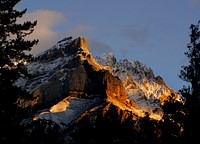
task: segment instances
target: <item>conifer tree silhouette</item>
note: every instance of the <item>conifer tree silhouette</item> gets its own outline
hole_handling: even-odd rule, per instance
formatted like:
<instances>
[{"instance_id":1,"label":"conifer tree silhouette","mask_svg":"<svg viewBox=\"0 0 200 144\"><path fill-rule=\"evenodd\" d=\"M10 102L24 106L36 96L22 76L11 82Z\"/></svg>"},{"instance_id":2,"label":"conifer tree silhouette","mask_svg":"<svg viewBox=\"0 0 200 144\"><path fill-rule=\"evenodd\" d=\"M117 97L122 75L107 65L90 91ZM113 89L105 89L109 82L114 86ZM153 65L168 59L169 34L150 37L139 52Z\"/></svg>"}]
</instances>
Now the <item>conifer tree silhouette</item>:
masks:
<instances>
[{"instance_id":1,"label":"conifer tree silhouette","mask_svg":"<svg viewBox=\"0 0 200 144\"><path fill-rule=\"evenodd\" d=\"M197 25L191 24L190 29L190 41L188 45L187 46L188 50L185 53L188 59L190 65L186 66L182 66L179 77L183 80L190 83L188 87L184 86L183 88L179 90L181 94L185 101L185 108L186 108L185 112L187 119L186 118L185 129L185 138L187 138L186 144L187 143L195 143L199 138L197 131L200 129L200 117L199 119L200 111L200 32L199 28L200 20Z\"/></svg>"},{"instance_id":2,"label":"conifer tree silhouette","mask_svg":"<svg viewBox=\"0 0 200 144\"><path fill-rule=\"evenodd\" d=\"M22 76L27 76L27 71L25 67L25 64L33 59L32 55L27 53L32 47L38 43L38 40L25 40L26 36L30 35L34 30L34 25L36 27L37 21L32 22L28 21L23 23L19 23L19 19L26 13L27 9L20 11L16 10L15 6L21 1L19 0L0 0L0 94L1 98L0 103L0 113L1 117L0 124L0 128L1 134L0 139L0 143L8 143L16 138L18 132L17 128L17 124L19 119L23 115L17 113L17 108L15 104L17 98L21 95L23 95L22 89L14 85L15 81Z\"/></svg>"}]
</instances>

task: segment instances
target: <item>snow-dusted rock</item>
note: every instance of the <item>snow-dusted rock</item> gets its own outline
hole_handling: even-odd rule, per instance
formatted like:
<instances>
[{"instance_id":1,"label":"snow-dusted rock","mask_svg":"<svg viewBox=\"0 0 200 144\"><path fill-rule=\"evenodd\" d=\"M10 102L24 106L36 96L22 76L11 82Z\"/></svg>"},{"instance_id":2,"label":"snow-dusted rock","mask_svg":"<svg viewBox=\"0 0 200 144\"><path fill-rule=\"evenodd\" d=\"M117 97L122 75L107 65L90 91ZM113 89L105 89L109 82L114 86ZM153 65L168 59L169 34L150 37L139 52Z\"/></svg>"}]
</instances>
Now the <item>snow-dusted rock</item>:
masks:
<instances>
[{"instance_id":1,"label":"snow-dusted rock","mask_svg":"<svg viewBox=\"0 0 200 144\"><path fill-rule=\"evenodd\" d=\"M96 57L96 61L101 64L105 66L109 66L110 67L113 74L114 75L120 79L123 83L128 99L134 101L138 107L142 109L143 111L148 112L154 116L158 114L158 115L162 115L162 111L160 107L163 103L166 100L173 95L174 96L178 99L179 97L178 93L172 89L168 87L166 83L164 81L161 76L159 76L155 77L153 72L151 68L150 68L144 64L136 60L130 60L126 59L117 61L113 54L111 53L107 53Z\"/></svg>"},{"instance_id":2,"label":"snow-dusted rock","mask_svg":"<svg viewBox=\"0 0 200 144\"><path fill-rule=\"evenodd\" d=\"M59 124L69 125L88 111L98 110L99 106L103 106L106 102L106 105L112 105L121 111L126 113L126 115L134 114L135 117L143 117L147 111L152 118L159 119L162 117L162 110L160 107L164 101L173 94L178 97L178 94L173 90L168 87L160 76L155 77L153 71L148 67L140 62L126 59L117 61L117 60L112 53L103 54L95 58L92 55L88 50L87 41L82 37L74 39L70 38L65 38L49 49L35 56L36 61L27 65L29 72L32 76L30 79L18 81L20 82L22 87L28 91L35 98L34 102L30 101L21 100L20 104L24 107L31 106L39 110L33 119L35 120L40 119L44 119L51 120Z\"/></svg>"}]
</instances>

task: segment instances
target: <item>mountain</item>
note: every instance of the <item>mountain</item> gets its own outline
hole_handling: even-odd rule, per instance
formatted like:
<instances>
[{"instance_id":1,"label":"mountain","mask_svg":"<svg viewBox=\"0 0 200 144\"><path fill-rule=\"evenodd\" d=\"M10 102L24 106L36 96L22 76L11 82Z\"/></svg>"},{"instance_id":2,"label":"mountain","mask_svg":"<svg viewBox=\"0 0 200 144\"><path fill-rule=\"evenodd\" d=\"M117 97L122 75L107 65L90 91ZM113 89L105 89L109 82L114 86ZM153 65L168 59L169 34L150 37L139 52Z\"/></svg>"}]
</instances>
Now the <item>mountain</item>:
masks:
<instances>
[{"instance_id":1,"label":"mountain","mask_svg":"<svg viewBox=\"0 0 200 144\"><path fill-rule=\"evenodd\" d=\"M124 59L118 61L112 53L103 54L94 58L88 49L87 41L82 37L75 38L69 37L60 41L51 48L45 51L35 55L35 61L26 65L30 76L29 78L20 78L15 84L21 87L32 95L34 99L30 100L21 98L17 102L20 107L32 109L33 116L21 122L22 124L28 127L33 123L42 120L46 120L52 122L65 132L65 139L69 139L69 134L73 133L75 128L85 118L95 125L95 121L99 118L98 115L109 117L109 115L114 115L122 121L126 119L131 119L136 122L148 113L151 118L157 120L162 119L162 110L161 105L172 97L174 97L179 101L179 96L177 92L169 87L164 81L161 76L154 76L152 69L140 62L128 59Z\"/></svg>"}]
</instances>

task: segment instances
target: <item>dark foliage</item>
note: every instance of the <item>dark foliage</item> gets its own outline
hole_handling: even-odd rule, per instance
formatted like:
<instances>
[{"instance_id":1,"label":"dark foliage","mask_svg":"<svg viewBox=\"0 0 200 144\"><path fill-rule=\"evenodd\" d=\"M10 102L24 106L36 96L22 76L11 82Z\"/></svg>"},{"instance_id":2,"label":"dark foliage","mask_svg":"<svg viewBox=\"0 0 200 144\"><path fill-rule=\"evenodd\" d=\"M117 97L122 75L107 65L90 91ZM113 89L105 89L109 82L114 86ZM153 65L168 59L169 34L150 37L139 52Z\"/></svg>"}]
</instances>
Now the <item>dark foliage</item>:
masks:
<instances>
[{"instance_id":1,"label":"dark foliage","mask_svg":"<svg viewBox=\"0 0 200 144\"><path fill-rule=\"evenodd\" d=\"M189 65L187 66L182 66L179 77L183 80L190 83L188 87L184 86L183 87L183 88L179 90L180 93L182 98L182 102L180 101L176 101L173 97L173 95L171 101L166 101L162 108L164 113L162 121L159 122L159 128L161 132L161 135L160 140L162 144L169 144L167 143L180 144L178 143L185 144L196 143L198 140L198 131L200 128L200 122L199 124L200 118L199 119L200 109L200 74L200 38L199 23L196 25L191 24L190 28L191 32L190 33L190 43L187 45L188 51L184 53L187 57L189 61Z\"/></svg>"},{"instance_id":2,"label":"dark foliage","mask_svg":"<svg viewBox=\"0 0 200 144\"><path fill-rule=\"evenodd\" d=\"M64 139L63 132L60 126L54 122L50 120L40 119L38 120L32 120L34 121L29 120L27 124L24 124L23 130L19 138L19 143L22 144L51 144L49 143L58 144L64 144Z\"/></svg>"},{"instance_id":3,"label":"dark foliage","mask_svg":"<svg viewBox=\"0 0 200 144\"><path fill-rule=\"evenodd\" d=\"M21 128L20 124L24 118L29 118L30 114L28 110L24 110L19 108L16 103L17 99L23 97L32 97L25 92L21 90L21 88L14 85L15 81L20 77L26 77L28 76L25 63L33 60L32 55L26 53L38 42L38 40L28 41L24 38L32 33L37 23L36 21L32 22L28 21L23 23L18 23L18 19L22 17L26 13L26 9L22 11L18 11L14 8L21 0L0 0L0 94L1 98L0 105L0 113L1 117L0 124L0 143L4 144L14 142L23 144L30 143L46 144L50 143L65 144L80 144L84 143L91 144L100 144L104 143L115 144L168 144L187 144L199 142L198 132L200 128L200 74L200 36L199 23L196 25L192 24L190 27L190 42L187 46L188 50L185 54L189 61L189 65L182 67L179 77L190 84L188 87L184 87L179 91L183 99L184 103L177 101L173 98L165 103L162 107L163 111L163 118L161 121L151 120L148 114L143 118L135 120L133 114L125 111L121 112L118 108L111 104L106 105L110 107L107 110L103 109L95 113L86 115L80 118L73 126L75 125L75 129L72 130L71 138L66 142L64 138L66 138L67 132L60 129L59 125L51 121L45 120L29 121L30 123Z\"/></svg>"},{"instance_id":4,"label":"dark foliage","mask_svg":"<svg viewBox=\"0 0 200 144\"><path fill-rule=\"evenodd\" d=\"M185 143L194 143L198 140L199 140L198 132L200 128L200 117L199 119L200 111L200 32L199 28L200 20L197 25L191 24L190 29L190 42L187 46L188 50L184 53L188 57L189 65L187 66L183 66L181 71L180 72L180 78L190 84L188 87L184 86L180 91L180 92L182 96L185 100L185 110L186 118L184 136L186 138Z\"/></svg>"},{"instance_id":5,"label":"dark foliage","mask_svg":"<svg viewBox=\"0 0 200 144\"><path fill-rule=\"evenodd\" d=\"M182 130L184 129L185 117L184 111L185 111L184 107L184 103L182 101L178 101L174 99L173 100L173 96L172 99L168 101L167 100L163 106L162 105L163 113L164 113L163 116L162 120L159 123L159 128L162 134L161 135L160 140L162 144L169 144L167 143L180 144L183 140L183 134Z\"/></svg>"},{"instance_id":6,"label":"dark foliage","mask_svg":"<svg viewBox=\"0 0 200 144\"><path fill-rule=\"evenodd\" d=\"M87 115L83 117L80 121L78 121L75 133L72 135L71 140L66 143L69 144L80 144L84 143L91 144L100 144L104 143L113 144L147 144L145 143L152 144L160 144L160 135L161 137L160 131L158 127L158 121L150 119L148 114L147 116L141 119L135 119L131 113L121 112L114 106L113 105L108 109L110 110L98 112L94 119L92 118L95 122L91 122L91 116L92 115Z\"/></svg>"},{"instance_id":7,"label":"dark foliage","mask_svg":"<svg viewBox=\"0 0 200 144\"><path fill-rule=\"evenodd\" d=\"M139 141L137 142L140 144L147 144L145 143L152 144L160 144L161 140L161 132L159 128L159 121L152 119L151 120L148 114L145 114L147 115L143 118L141 118L139 125L140 130L138 134L140 137Z\"/></svg>"},{"instance_id":8,"label":"dark foliage","mask_svg":"<svg viewBox=\"0 0 200 144\"><path fill-rule=\"evenodd\" d=\"M9 143L14 140L17 139L20 129L18 126L20 121L22 117L24 117L25 112L19 109L15 103L17 99L21 96L26 96L27 94L18 87L14 85L15 82L19 77L27 75L27 71L25 67L25 63L32 60L32 56L26 53L26 52L30 51L33 46L39 41L35 40L31 41L25 39L25 37L33 32L33 29L37 22L31 22L27 21L22 24L18 23L18 19L22 17L26 13L26 9L22 11L18 11L14 8L21 0L0 0L0 94L1 98L0 105L0 113L1 117L0 126L1 134L0 139L0 143Z\"/></svg>"}]
</instances>

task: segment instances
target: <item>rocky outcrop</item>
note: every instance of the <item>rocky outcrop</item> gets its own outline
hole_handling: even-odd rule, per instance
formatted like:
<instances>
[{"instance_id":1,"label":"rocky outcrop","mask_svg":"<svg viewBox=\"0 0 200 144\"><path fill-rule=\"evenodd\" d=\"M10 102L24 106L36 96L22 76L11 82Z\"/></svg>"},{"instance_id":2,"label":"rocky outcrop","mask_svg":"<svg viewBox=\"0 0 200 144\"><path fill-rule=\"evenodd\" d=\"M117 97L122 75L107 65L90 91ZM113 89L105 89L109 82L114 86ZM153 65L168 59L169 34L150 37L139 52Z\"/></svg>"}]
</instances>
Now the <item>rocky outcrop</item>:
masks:
<instances>
[{"instance_id":1,"label":"rocky outcrop","mask_svg":"<svg viewBox=\"0 0 200 144\"><path fill-rule=\"evenodd\" d=\"M139 122L140 118L145 116L147 112L151 118L158 120L162 120L162 111L161 106L165 100L170 100L170 97L180 98L177 92L169 88L161 76L155 76L151 68L150 68L138 61L130 60L126 59L122 60L117 60L112 53L103 54L95 58L92 55L88 50L88 46L86 40L82 37L74 39L70 36L69 38L65 38L49 49L35 56L35 61L27 65L28 70L31 77L27 79L20 78L16 83L33 95L34 100L20 99L18 101L19 106L25 108L29 107L33 109L33 117L23 120L21 124L25 127L27 127L27 135L31 135L38 132L42 133L42 129L46 134L46 130L59 131L59 138L63 140L67 143L76 139L76 133L78 136L81 132L84 136L89 131L93 135L94 131L102 139L102 127L104 127L105 136L110 136L116 130L121 130L121 126L126 127L134 124L136 126ZM54 135L50 133L52 137ZM109 129L113 132L108 131Z\"/></svg>"},{"instance_id":2,"label":"rocky outcrop","mask_svg":"<svg viewBox=\"0 0 200 144\"><path fill-rule=\"evenodd\" d=\"M55 122L59 124L63 124L66 126L81 118L84 114L98 112L109 112L111 107L115 112L124 117L121 119L132 116L135 121L137 118L145 116L145 112L148 112L150 116L155 119L161 119L162 115L162 110L160 107L163 101L167 99L173 94L176 95L178 94L167 86L161 77L155 77L153 72L150 68L138 61L128 60L117 60L112 53L104 54L95 58L92 55L88 50L88 46L86 40L82 37L74 39L70 38L66 38L60 41L51 48L37 55L34 62L27 65L31 78L26 80L21 80L23 88L33 95L35 99L32 101L19 100L19 104L25 107L30 106L38 111L35 116L34 120L41 119L53 120Z\"/></svg>"},{"instance_id":3,"label":"rocky outcrop","mask_svg":"<svg viewBox=\"0 0 200 144\"><path fill-rule=\"evenodd\" d=\"M33 78L28 80L25 85L25 89L29 90L30 92L37 100L34 104L35 107L48 106L55 104L64 98L68 96L72 96L83 98L92 98L101 97L105 99L114 98L122 102L126 100L127 98L123 84L121 80L117 77L111 74L107 67L98 64L92 56L88 50L87 41L82 37L73 40L63 41L54 46L50 49L42 53L37 55L36 60L34 63L29 64L28 69Z\"/></svg>"},{"instance_id":4,"label":"rocky outcrop","mask_svg":"<svg viewBox=\"0 0 200 144\"><path fill-rule=\"evenodd\" d=\"M173 97L179 100L179 96L177 92L167 86L162 77L160 76L155 77L155 76L151 68L150 68L138 61L125 59L117 61L116 59L112 53L107 53L109 54L103 54L99 56L96 57L96 61L101 64L105 66L109 66L111 70L113 75L119 78L122 82L127 96L130 101L134 101L139 108L146 112L150 113L154 118L158 113L158 115L162 115L161 105L167 100L171 98L169 97ZM155 116L155 110L157 114Z\"/></svg>"}]
</instances>

